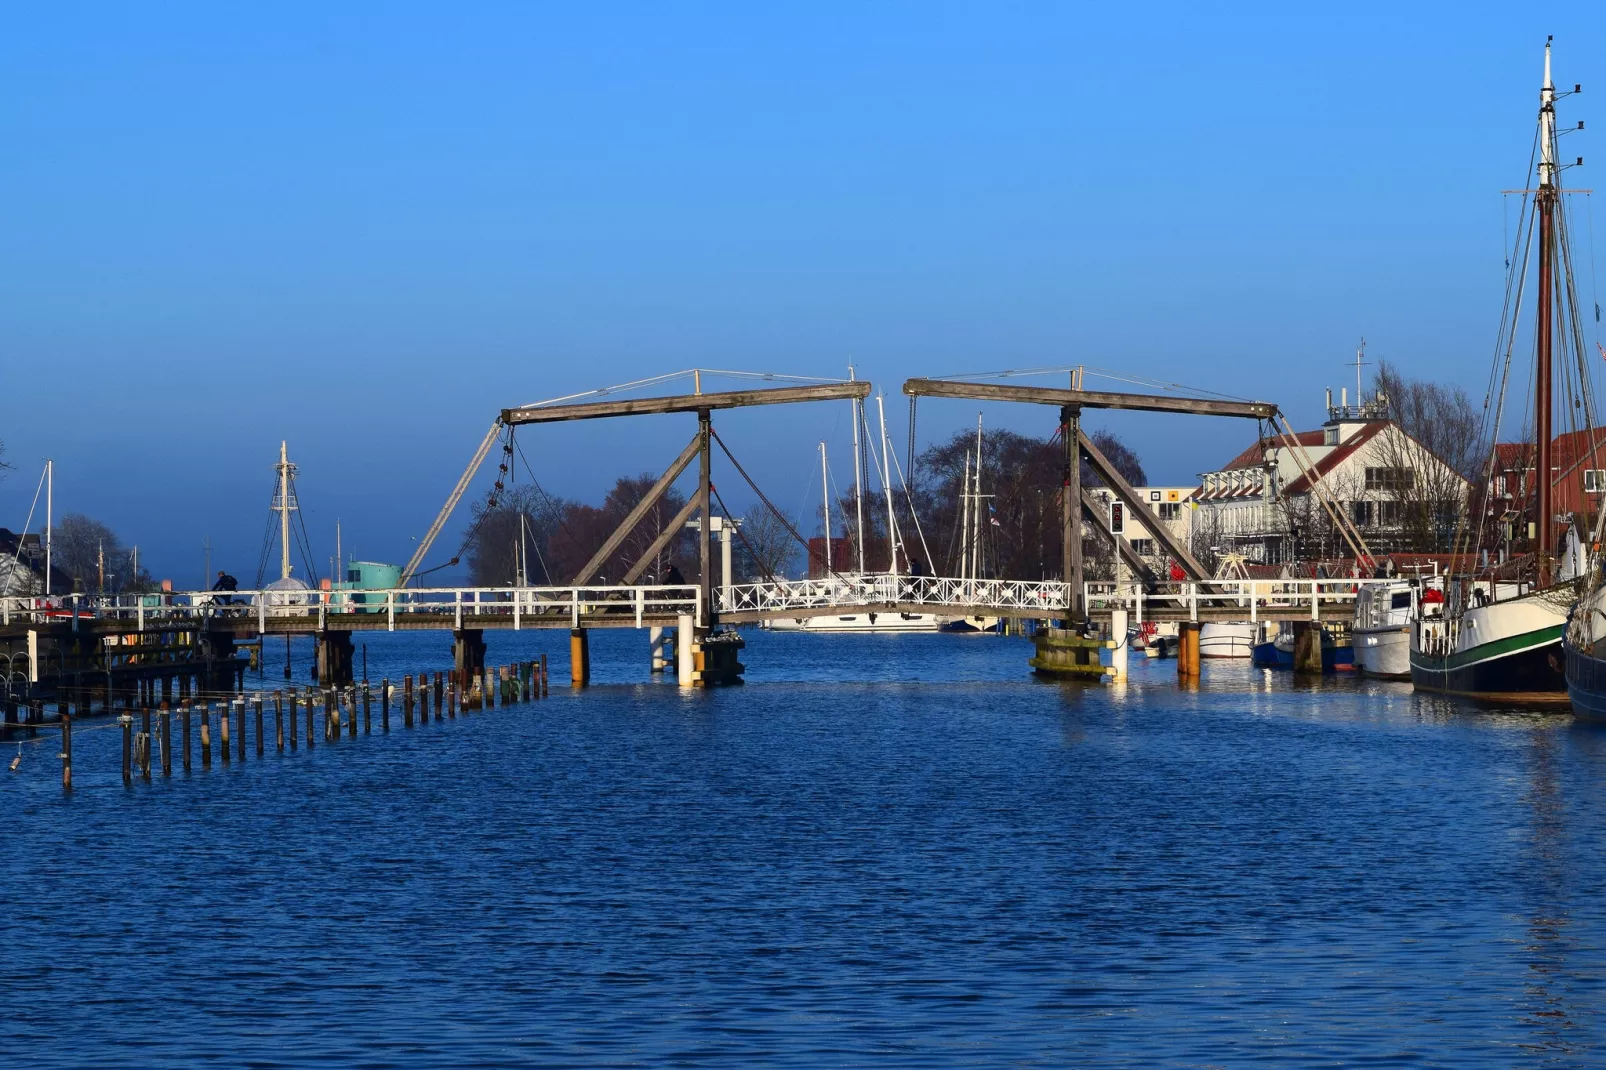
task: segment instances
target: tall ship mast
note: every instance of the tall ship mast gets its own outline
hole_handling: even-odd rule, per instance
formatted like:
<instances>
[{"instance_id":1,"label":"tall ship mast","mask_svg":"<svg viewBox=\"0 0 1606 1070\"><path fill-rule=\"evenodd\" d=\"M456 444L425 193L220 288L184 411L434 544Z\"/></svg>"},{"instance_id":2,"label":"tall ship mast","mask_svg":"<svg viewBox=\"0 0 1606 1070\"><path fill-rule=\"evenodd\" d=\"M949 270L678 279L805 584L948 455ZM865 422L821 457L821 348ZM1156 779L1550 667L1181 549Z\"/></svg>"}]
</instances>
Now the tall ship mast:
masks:
<instances>
[{"instance_id":1,"label":"tall ship mast","mask_svg":"<svg viewBox=\"0 0 1606 1070\"><path fill-rule=\"evenodd\" d=\"M1587 497L1558 522L1558 478L1569 488L1579 467L1599 468L1590 458L1597 448L1593 396L1576 297L1560 173L1556 104L1566 93L1557 93L1551 73L1551 43L1546 41L1536 137L1534 188L1507 192L1521 194L1523 207L1507 279L1505 305L1485 413L1485 441L1489 448L1482 495L1472 499L1478 515L1460 517L1449 575L1423 590L1412 619L1410 669L1415 688L1483 699L1536 704L1568 701L1562 636L1578 589L1583 531L1590 518ZM1499 443L1504 399L1520 336L1521 312L1532 304L1532 411L1521 418L1533 431L1532 447L1507 448ZM1559 372L1566 396L1563 410L1572 427L1558 440L1554 427L1557 408L1554 387ZM1508 482L1513 507L1493 518L1491 505ZM1527 543L1527 553L1506 557L1513 538ZM1558 451L1567 459L1566 471L1558 470ZM1489 538L1496 524L1505 537Z\"/></svg>"}]
</instances>

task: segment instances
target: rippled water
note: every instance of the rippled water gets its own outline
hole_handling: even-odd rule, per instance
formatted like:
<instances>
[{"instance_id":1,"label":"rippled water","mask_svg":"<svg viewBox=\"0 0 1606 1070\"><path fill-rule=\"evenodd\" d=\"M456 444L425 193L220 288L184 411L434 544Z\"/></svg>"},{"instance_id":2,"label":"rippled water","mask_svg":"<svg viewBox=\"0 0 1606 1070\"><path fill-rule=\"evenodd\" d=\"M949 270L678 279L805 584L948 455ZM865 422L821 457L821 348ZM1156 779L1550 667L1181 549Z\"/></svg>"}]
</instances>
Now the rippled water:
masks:
<instances>
[{"instance_id":1,"label":"rippled water","mask_svg":"<svg viewBox=\"0 0 1606 1070\"><path fill-rule=\"evenodd\" d=\"M989 637L751 635L746 687L692 694L648 677L642 636L595 634L592 689L405 730L303 751L123 788L114 730L75 734L75 792L63 797L53 745L23 745L23 764L0 781L4 823L0 1059L12 1066L334 1065L957 1065L1213 1066L1414 1062L1438 1066L1601 1065L1606 734L1562 717L1483 711L1413 695L1406 686L1335 679L1311 688L1246 667L1211 665L1202 690L1179 691L1172 662L1137 663L1126 687L1058 686L1027 675L1025 643ZM443 668L449 652L441 635L369 636L370 675ZM565 634L490 635L493 661L550 651L555 683L566 676Z\"/></svg>"}]
</instances>

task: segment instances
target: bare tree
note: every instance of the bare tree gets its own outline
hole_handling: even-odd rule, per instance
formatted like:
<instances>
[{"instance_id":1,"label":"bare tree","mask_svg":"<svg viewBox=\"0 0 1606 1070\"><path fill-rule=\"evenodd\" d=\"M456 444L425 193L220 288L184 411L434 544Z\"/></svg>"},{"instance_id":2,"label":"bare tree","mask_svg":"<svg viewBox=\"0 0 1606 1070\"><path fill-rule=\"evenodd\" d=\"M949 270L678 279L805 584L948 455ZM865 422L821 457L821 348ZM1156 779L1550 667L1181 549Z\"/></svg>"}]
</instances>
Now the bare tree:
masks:
<instances>
[{"instance_id":1,"label":"bare tree","mask_svg":"<svg viewBox=\"0 0 1606 1070\"><path fill-rule=\"evenodd\" d=\"M789 523L794 530L797 526L792 518L783 519L767 508L753 508L741 523L738 536L734 542L735 566L741 579L753 581L785 576L804 550L788 528Z\"/></svg>"},{"instance_id":2,"label":"bare tree","mask_svg":"<svg viewBox=\"0 0 1606 1070\"><path fill-rule=\"evenodd\" d=\"M1388 405L1396 433L1383 432L1373 440L1370 456L1379 463L1372 466L1362 495L1381 499L1373 504L1389 514L1375 518L1381 540L1392 550L1427 552L1448 549L1456 522L1467 502L1469 486L1478 483L1487 447L1481 440L1482 417L1462 388L1406 378L1385 361L1380 364L1374 387Z\"/></svg>"},{"instance_id":3,"label":"bare tree","mask_svg":"<svg viewBox=\"0 0 1606 1070\"><path fill-rule=\"evenodd\" d=\"M522 572L527 584L557 584L567 580L550 574L547 567L552 533L557 527L561 503L547 499L533 485L523 484L511 488L504 494L495 510L486 511L483 504L476 507L473 532L468 549L469 581L476 586L502 586L514 584Z\"/></svg>"},{"instance_id":4,"label":"bare tree","mask_svg":"<svg viewBox=\"0 0 1606 1070\"><path fill-rule=\"evenodd\" d=\"M152 585L148 573L142 568L136 570L133 551L123 545L114 531L107 525L83 514L72 513L64 516L54 529L52 550L53 566L70 576L76 591L109 594L146 589Z\"/></svg>"}]
</instances>

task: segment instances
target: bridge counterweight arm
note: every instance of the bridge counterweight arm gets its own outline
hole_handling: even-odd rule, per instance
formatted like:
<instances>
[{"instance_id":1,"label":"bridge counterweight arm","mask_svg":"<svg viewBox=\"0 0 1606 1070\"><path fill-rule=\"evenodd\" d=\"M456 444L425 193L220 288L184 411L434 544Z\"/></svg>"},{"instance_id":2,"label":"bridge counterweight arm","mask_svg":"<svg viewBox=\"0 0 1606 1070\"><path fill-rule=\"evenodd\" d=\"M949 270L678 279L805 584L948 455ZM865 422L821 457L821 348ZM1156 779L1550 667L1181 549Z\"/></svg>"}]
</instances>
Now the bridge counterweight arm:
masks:
<instances>
[{"instance_id":1,"label":"bridge counterweight arm","mask_svg":"<svg viewBox=\"0 0 1606 1070\"><path fill-rule=\"evenodd\" d=\"M503 422L499 419L494 422L423 539L419 543L401 575L398 586L405 588L421 565L435 540L457 505L500 434Z\"/></svg>"},{"instance_id":2,"label":"bridge counterweight arm","mask_svg":"<svg viewBox=\"0 0 1606 1070\"><path fill-rule=\"evenodd\" d=\"M924 396L1044 404L1058 407L1069 406L1268 419L1275 416L1279 410L1273 404L1255 401L1248 402L1058 388L913 378L905 382L902 392L913 397Z\"/></svg>"}]
</instances>

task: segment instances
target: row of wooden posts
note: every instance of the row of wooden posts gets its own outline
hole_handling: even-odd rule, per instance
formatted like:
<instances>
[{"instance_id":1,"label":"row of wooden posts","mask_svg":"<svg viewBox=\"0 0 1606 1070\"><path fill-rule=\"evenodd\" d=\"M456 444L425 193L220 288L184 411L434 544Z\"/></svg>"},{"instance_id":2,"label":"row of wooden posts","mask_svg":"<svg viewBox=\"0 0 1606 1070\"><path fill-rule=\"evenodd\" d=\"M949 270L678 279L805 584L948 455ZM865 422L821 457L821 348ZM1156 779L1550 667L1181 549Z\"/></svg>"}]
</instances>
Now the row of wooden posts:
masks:
<instances>
[{"instance_id":1,"label":"row of wooden posts","mask_svg":"<svg viewBox=\"0 0 1606 1070\"><path fill-rule=\"evenodd\" d=\"M317 706L322 705L322 735L325 743L339 742L343 731L351 739L357 739L359 706L364 735L372 733L376 689L382 733L390 730L392 700L399 698L404 727L429 723L432 708L436 719L455 719L458 713L535 700L550 695L545 654L540 659L496 668L471 676L467 688L461 689L454 673L435 672L403 677L399 687L385 679L375 688L366 681L347 689L259 692L251 698L239 697L217 702L178 703L176 710L167 700L118 717L122 732L122 777L130 785L136 775L147 781L152 778L153 742L158 752L156 762L163 777L172 775L173 749L172 720L176 711L180 732L178 749L183 772L192 770L192 724L198 714L199 760L203 771L212 765L212 726L215 713L221 764L247 760L248 713L254 714L256 755L263 758L267 747L266 710L271 702L275 750L298 750L300 714L304 709L306 747L312 749L317 728ZM72 736L73 714L63 711L60 720L63 789L72 789L73 757Z\"/></svg>"}]
</instances>

